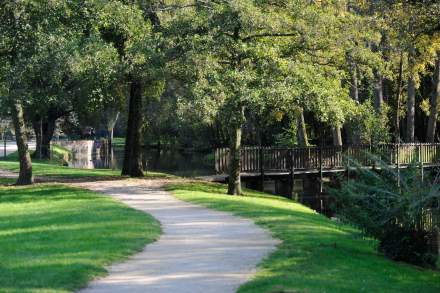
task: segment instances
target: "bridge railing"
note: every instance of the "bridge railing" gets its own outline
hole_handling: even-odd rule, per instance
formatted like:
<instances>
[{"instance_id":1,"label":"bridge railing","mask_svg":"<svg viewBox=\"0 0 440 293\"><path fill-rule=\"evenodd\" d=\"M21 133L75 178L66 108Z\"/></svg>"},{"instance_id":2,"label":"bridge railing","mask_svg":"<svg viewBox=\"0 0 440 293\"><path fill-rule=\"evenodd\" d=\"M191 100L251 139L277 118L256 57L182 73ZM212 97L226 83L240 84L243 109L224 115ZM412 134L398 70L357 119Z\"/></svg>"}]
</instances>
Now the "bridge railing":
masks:
<instances>
[{"instance_id":1,"label":"bridge railing","mask_svg":"<svg viewBox=\"0 0 440 293\"><path fill-rule=\"evenodd\" d=\"M391 165L405 166L415 163L426 165L440 165L440 143L421 143L419 144L387 144L373 145L332 146L318 147L314 146L306 147L283 148L277 147L243 147L241 151L241 172L250 173L273 172L290 172L292 169L297 171L342 169L346 168L349 159L356 161L363 166L370 167L376 165L375 157ZM229 148L217 148L215 152L215 166L216 170L219 174L228 172L229 159Z\"/></svg>"}]
</instances>

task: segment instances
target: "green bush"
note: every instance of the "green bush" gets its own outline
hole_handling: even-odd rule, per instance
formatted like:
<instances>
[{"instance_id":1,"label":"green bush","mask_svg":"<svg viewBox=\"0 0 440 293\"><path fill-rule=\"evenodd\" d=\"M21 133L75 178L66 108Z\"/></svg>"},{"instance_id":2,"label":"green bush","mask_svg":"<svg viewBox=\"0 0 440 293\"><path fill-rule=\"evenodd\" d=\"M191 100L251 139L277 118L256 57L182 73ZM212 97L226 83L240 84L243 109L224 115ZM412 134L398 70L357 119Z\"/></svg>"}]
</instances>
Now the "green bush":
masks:
<instances>
[{"instance_id":1,"label":"green bush","mask_svg":"<svg viewBox=\"0 0 440 293\"><path fill-rule=\"evenodd\" d=\"M426 221L426 211L436 211L438 217L438 204L440 199L438 177L425 176L424 181L419 169L414 166L400 171L400 177L396 169L381 161L377 158L371 158L376 160L379 168L375 170L363 168L357 163L352 161L350 166L356 166L355 177L349 181L344 180L340 189L330 191L336 200L336 207L337 213L340 218L353 224L361 229L365 235L375 237L379 242L379 250L385 254L388 258L421 266L435 268L437 257L434 253L429 243L433 235L432 228Z\"/></svg>"}]
</instances>

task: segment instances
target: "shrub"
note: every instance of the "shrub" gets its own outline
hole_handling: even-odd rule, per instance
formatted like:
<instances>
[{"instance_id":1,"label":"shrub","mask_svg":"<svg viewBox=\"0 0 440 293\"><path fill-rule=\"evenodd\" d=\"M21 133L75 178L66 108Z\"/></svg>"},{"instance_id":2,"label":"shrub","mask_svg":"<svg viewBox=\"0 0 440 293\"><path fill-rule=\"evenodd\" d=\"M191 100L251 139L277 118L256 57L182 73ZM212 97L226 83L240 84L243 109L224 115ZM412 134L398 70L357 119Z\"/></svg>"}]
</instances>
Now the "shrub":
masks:
<instances>
[{"instance_id":1,"label":"shrub","mask_svg":"<svg viewBox=\"0 0 440 293\"><path fill-rule=\"evenodd\" d=\"M438 213L438 204L440 199L438 177L425 176L423 181L419 168L413 166L401 171L399 177L396 169L375 157L378 168L374 170L363 168L353 160L350 165L356 168L354 179L343 181L340 189L330 191L335 198L337 214L340 218L353 224L361 229L365 235L379 239L379 249L387 257L393 260L405 262L421 266L435 268L437 257L434 253L429 243L432 236L431 228L425 220L427 211L433 210Z\"/></svg>"}]
</instances>

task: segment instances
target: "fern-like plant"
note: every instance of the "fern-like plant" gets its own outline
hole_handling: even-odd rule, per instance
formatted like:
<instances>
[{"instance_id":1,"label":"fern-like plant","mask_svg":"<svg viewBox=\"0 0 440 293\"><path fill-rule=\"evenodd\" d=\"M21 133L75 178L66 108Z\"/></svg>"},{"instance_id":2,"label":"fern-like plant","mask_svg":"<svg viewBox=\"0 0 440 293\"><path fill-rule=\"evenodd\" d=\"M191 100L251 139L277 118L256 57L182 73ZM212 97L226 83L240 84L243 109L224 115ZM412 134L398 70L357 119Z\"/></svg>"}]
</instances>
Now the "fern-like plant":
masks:
<instances>
[{"instance_id":1,"label":"fern-like plant","mask_svg":"<svg viewBox=\"0 0 440 293\"><path fill-rule=\"evenodd\" d=\"M354 169L351 180L344 180L340 189L330 191L336 200L337 213L340 218L353 224L361 229L365 235L375 237L379 242L379 250L392 260L402 261L421 266L435 268L437 256L429 243L434 236L432 221L427 221L427 214L435 218L439 217L440 188L438 175L426 174L424 179L418 166L413 165L399 171L377 157L371 156L376 163L376 169L365 168L352 159L350 164Z\"/></svg>"}]
</instances>

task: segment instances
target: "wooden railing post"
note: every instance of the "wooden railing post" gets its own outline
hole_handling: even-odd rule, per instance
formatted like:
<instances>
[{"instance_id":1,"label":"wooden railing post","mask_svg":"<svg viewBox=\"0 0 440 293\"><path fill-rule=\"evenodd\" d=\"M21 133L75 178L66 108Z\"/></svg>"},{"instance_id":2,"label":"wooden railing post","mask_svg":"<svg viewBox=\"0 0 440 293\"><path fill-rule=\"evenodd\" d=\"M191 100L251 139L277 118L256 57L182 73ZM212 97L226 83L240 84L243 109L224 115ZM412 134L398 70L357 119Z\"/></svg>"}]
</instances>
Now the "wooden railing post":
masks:
<instances>
[{"instance_id":1,"label":"wooden railing post","mask_svg":"<svg viewBox=\"0 0 440 293\"><path fill-rule=\"evenodd\" d=\"M347 152L346 150L347 166L347 182L349 182L350 178L350 163L349 150L349 146L346 147Z\"/></svg>"},{"instance_id":2,"label":"wooden railing post","mask_svg":"<svg viewBox=\"0 0 440 293\"><path fill-rule=\"evenodd\" d=\"M418 146L418 155L419 163L421 170L421 180L423 184L424 178L424 170L423 166L422 149L422 145L421 142Z\"/></svg>"},{"instance_id":3,"label":"wooden railing post","mask_svg":"<svg viewBox=\"0 0 440 293\"><path fill-rule=\"evenodd\" d=\"M293 199L297 200L297 199L294 193L294 187L295 169L293 155L293 149L289 149L288 153L289 155L289 164L290 186L290 198Z\"/></svg>"},{"instance_id":4,"label":"wooden railing post","mask_svg":"<svg viewBox=\"0 0 440 293\"><path fill-rule=\"evenodd\" d=\"M397 184L399 188L400 186L400 144L398 141L397 146L397 153L396 151L397 155Z\"/></svg>"},{"instance_id":5,"label":"wooden railing post","mask_svg":"<svg viewBox=\"0 0 440 293\"><path fill-rule=\"evenodd\" d=\"M6 160L7 154L7 142L6 133L4 130L3 135L3 142L4 150L3 155Z\"/></svg>"},{"instance_id":6,"label":"wooden railing post","mask_svg":"<svg viewBox=\"0 0 440 293\"><path fill-rule=\"evenodd\" d=\"M260 164L260 190L263 191L264 191L264 159L263 146L260 146L259 156Z\"/></svg>"},{"instance_id":7,"label":"wooden railing post","mask_svg":"<svg viewBox=\"0 0 440 293\"><path fill-rule=\"evenodd\" d=\"M322 148L320 145L318 149L319 157L319 167L320 185L320 192L322 195L323 191L323 167Z\"/></svg>"},{"instance_id":8,"label":"wooden railing post","mask_svg":"<svg viewBox=\"0 0 440 293\"><path fill-rule=\"evenodd\" d=\"M220 149L216 148L214 154L215 152L215 168L217 175L219 172L220 168L219 164L220 166L219 161L219 150Z\"/></svg>"}]
</instances>

